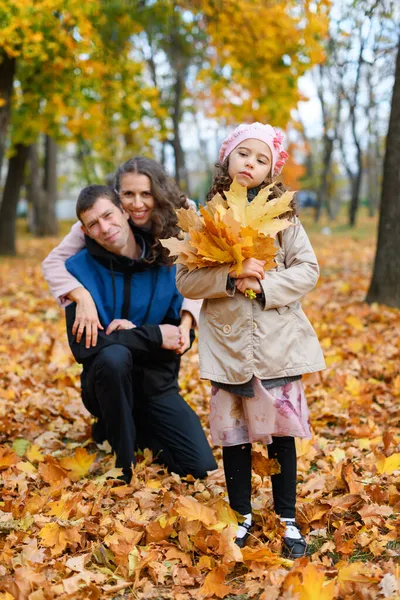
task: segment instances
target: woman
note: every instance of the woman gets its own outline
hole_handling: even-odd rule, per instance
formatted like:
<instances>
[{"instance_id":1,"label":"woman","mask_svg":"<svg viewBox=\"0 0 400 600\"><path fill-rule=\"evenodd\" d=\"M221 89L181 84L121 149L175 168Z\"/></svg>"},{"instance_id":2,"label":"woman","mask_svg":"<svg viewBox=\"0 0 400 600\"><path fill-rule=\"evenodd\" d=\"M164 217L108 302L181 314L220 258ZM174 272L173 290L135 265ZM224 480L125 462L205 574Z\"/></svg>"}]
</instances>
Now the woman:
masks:
<instances>
[{"instance_id":1,"label":"woman","mask_svg":"<svg viewBox=\"0 0 400 600\"><path fill-rule=\"evenodd\" d=\"M115 175L114 187L119 195L124 208L135 225L152 233L153 241L149 263L168 264L172 263L167 251L158 240L178 235L179 231L175 209L188 206L188 201L176 184L166 173L162 166L152 159L141 157L136 157L129 160L119 167ZM98 329L103 329L98 317L97 310L92 298L85 288L65 269L65 261L85 246L84 235L78 221L58 246L54 248L43 262L43 273L53 295L63 308L71 301L76 302L76 316L73 331L79 344L85 331L85 344L87 348L96 345ZM185 352L190 346L190 330L197 323L202 301L184 299L181 314L181 330L185 340L180 353Z\"/></svg>"}]
</instances>

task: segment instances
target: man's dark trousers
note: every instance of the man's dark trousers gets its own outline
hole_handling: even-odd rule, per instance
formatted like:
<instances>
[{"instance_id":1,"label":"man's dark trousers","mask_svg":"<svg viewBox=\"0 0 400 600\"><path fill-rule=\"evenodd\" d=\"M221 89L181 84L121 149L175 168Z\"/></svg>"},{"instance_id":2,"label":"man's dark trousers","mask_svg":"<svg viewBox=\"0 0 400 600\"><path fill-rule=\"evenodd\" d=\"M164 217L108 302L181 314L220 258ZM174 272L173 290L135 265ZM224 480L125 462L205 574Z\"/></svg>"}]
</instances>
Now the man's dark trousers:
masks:
<instances>
[{"instance_id":1,"label":"man's dark trousers","mask_svg":"<svg viewBox=\"0 0 400 600\"><path fill-rule=\"evenodd\" d=\"M161 396L149 397L146 393L146 381L138 381L141 370L135 367L130 350L122 345L115 344L102 349L94 358L82 382L82 398L85 406L91 414L101 419L105 429L106 438L116 454L116 466L128 470L131 463L135 464L134 452L138 448L149 447L157 457L157 461L165 465L171 471L183 476L190 474L197 478L205 477L207 471L218 468L198 417L179 394L177 389L173 389Z\"/></svg>"}]
</instances>

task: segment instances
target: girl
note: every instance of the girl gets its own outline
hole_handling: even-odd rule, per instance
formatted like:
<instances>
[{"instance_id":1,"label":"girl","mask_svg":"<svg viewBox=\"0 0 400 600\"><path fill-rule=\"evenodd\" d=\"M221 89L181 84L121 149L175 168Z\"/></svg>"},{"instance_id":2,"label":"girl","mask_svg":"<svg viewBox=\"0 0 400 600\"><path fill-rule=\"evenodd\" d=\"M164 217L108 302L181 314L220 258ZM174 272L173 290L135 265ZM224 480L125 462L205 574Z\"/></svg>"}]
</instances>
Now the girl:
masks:
<instances>
[{"instance_id":1,"label":"girl","mask_svg":"<svg viewBox=\"0 0 400 600\"><path fill-rule=\"evenodd\" d=\"M136 226L152 233L153 242L148 263L169 264L168 252L159 243L160 238L178 235L177 219L174 209L189 205L185 195L181 193L174 181L168 177L162 166L152 159L141 157L137 157L129 160L119 167L115 176L114 186L120 197L123 206ZM63 307L70 301L76 302L76 318L73 329L78 344L85 331L86 348L96 345L98 329L102 329L94 302L89 293L65 268L65 261L85 246L84 236L79 222L74 224L70 232L59 245L48 256L43 262L43 273L53 295ZM181 329L184 339L181 354L190 347L190 329L198 319L201 301L184 300L182 307Z\"/></svg>"},{"instance_id":2,"label":"girl","mask_svg":"<svg viewBox=\"0 0 400 600\"><path fill-rule=\"evenodd\" d=\"M230 506L245 518L238 528L236 542L241 548L249 535L252 523L251 506L251 443L257 441L267 443L269 456L279 460L281 472L271 477L275 511L285 525L283 552L292 558L302 557L306 551L306 543L295 522L296 482L296 454L294 437L311 438L307 406L301 381L302 374L322 370L325 366L321 349L315 333L300 306L300 299L315 286L319 273L316 257L306 234L298 219L293 204L289 216L293 224L277 238L276 269L264 273L262 261L251 258L244 261L242 274L236 274L229 265L189 270L180 264L177 271L177 287L186 298L205 298L200 315L199 334L200 372L202 378L210 379L213 387L210 408L210 425L213 442L223 446L223 461ZM283 136L269 125L254 123L240 125L222 144L217 170L207 201L219 192L223 197L234 177L248 189L248 200L252 201L260 189L271 183L280 172L288 156L282 148ZM250 287L258 296L251 301L243 294ZM279 187L275 186L273 196L281 194Z\"/></svg>"}]
</instances>

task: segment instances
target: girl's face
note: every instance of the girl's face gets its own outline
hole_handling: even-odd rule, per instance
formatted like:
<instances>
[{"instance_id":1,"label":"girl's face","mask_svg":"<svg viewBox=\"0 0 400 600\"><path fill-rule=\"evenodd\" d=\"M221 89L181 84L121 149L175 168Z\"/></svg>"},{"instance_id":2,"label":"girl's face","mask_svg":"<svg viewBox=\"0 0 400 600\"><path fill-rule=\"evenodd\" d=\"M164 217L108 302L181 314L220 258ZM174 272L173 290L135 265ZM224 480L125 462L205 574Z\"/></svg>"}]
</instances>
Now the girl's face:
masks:
<instances>
[{"instance_id":1,"label":"girl's face","mask_svg":"<svg viewBox=\"0 0 400 600\"><path fill-rule=\"evenodd\" d=\"M266 143L253 138L242 141L230 154L228 171L229 175L233 180L234 176L240 184L250 189L258 186L262 184L270 174L272 162L272 156L270 148Z\"/></svg>"},{"instance_id":2,"label":"girl's face","mask_svg":"<svg viewBox=\"0 0 400 600\"><path fill-rule=\"evenodd\" d=\"M138 173L124 173L120 179L120 189L119 193L123 207L128 213L131 219L135 225L142 227L146 225L150 222L152 213L155 205L155 200L151 191L151 183L150 178L146 175Z\"/></svg>"}]
</instances>

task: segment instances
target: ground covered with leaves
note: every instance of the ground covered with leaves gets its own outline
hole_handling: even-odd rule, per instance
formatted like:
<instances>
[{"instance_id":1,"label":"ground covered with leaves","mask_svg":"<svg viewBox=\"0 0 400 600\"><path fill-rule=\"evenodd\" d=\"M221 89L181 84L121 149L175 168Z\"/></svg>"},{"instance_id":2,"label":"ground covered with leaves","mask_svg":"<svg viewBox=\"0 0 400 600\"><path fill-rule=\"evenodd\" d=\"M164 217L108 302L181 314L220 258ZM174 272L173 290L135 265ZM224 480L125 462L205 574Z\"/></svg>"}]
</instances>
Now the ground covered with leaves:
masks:
<instances>
[{"instance_id":1,"label":"ground covered with leaves","mask_svg":"<svg viewBox=\"0 0 400 600\"><path fill-rule=\"evenodd\" d=\"M41 275L40 262L55 241L21 240L19 257L0 261L0 489L0 599L30 600L120 598L189 600L207 598L328 600L347 599L400 598L399 538L400 476L399 400L400 396L400 311L364 303L374 252L373 241L317 235L312 238L322 267L322 279L303 305L322 342L328 366L325 372L308 377L305 382L312 418L313 440L298 443L298 521L310 544L310 557L294 562L280 558L282 530L272 508L269 470L273 468L261 446L254 448L253 501L256 526L248 546L242 551L233 544L235 517L226 502L220 449L214 450L220 468L203 481L185 480L163 471L146 452L140 459L130 486L115 483L112 458L106 444L98 448L90 438L90 418L80 401L79 366L74 363L66 342L63 315L50 296ZM181 373L182 394L207 424L209 384L198 380L198 360L195 348L184 357Z\"/></svg>"}]
</instances>

